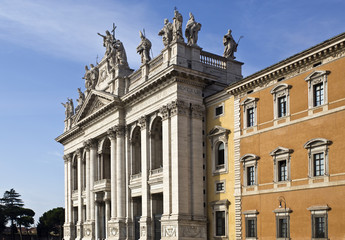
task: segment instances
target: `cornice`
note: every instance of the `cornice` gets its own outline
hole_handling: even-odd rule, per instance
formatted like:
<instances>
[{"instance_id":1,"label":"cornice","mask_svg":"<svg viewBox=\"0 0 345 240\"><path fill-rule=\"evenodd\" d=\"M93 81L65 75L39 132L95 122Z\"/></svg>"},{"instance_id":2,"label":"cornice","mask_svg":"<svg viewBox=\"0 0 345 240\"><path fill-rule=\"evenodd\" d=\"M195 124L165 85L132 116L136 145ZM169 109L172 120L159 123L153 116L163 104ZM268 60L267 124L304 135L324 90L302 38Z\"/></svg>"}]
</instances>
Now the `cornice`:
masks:
<instances>
[{"instance_id":1,"label":"cornice","mask_svg":"<svg viewBox=\"0 0 345 240\"><path fill-rule=\"evenodd\" d=\"M257 86L263 85L268 82L293 73L295 73L291 75L294 76L302 72L309 70L308 67L321 60L323 60L333 56L334 58L341 57L340 52L344 52L345 46L345 33L342 33L317 45L310 48L292 56L281 61L273 65L251 75L229 86L226 90L229 94L238 95L243 92L245 92Z\"/></svg>"}]
</instances>

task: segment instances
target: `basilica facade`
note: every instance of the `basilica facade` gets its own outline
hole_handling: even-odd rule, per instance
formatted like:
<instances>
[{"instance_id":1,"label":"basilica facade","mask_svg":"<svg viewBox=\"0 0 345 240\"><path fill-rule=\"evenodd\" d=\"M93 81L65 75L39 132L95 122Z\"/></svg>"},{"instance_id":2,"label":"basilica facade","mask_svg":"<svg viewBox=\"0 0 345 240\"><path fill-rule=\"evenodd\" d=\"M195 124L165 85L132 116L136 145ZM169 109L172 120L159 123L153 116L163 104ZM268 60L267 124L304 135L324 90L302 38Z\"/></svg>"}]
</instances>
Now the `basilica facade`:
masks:
<instances>
[{"instance_id":1,"label":"basilica facade","mask_svg":"<svg viewBox=\"0 0 345 240\"><path fill-rule=\"evenodd\" d=\"M186 25L185 40L182 33L182 15L175 9L173 23L166 19L163 29L159 33L163 38L164 48L158 56L151 60L150 54L151 42L141 33L141 42L136 50L141 56L141 67L135 71L129 67L124 45L109 31L101 35L106 52L103 58L98 64L85 67L85 91L79 90L78 106L74 109L72 98L62 105L66 107L65 131L55 139L64 146L65 186L65 211L64 240L81 239L88 240L105 239L207 239L206 160L205 97L220 91L230 84L242 79L241 70L242 63L235 60L233 54L237 46L230 35L224 38L225 51L223 57L204 51L197 44L201 24L196 22L192 13Z\"/></svg>"}]
</instances>

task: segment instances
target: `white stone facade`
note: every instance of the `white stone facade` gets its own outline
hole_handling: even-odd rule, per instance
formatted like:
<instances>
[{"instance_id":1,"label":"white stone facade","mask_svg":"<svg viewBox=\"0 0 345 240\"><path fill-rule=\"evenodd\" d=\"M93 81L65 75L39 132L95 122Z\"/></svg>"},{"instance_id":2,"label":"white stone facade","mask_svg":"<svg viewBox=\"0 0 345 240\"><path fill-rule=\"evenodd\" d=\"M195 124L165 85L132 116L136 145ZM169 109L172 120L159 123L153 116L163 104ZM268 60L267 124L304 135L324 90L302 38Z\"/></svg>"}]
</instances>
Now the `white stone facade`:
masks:
<instances>
[{"instance_id":1,"label":"white stone facade","mask_svg":"<svg viewBox=\"0 0 345 240\"><path fill-rule=\"evenodd\" d=\"M154 59L145 63L135 72L127 67L116 66L114 71L109 71L105 58L98 64L99 76L95 88L85 92L85 99L78 112L65 120L65 132L55 139L64 145L65 173L65 206L66 212L64 230L64 240L81 239L85 240L102 239L207 239L205 198L204 191L205 187L204 112L205 108L203 98L242 78L241 71L242 63L203 51L197 46L189 46L182 42L175 42L164 48L161 54Z\"/></svg>"}]
</instances>

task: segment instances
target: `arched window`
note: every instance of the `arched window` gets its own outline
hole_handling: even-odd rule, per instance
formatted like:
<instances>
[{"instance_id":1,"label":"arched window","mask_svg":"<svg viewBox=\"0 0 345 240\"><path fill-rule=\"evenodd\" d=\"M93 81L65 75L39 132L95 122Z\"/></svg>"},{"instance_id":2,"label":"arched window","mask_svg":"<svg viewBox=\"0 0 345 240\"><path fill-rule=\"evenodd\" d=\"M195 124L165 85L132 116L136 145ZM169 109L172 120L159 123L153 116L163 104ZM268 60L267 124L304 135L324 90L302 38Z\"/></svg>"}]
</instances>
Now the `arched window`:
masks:
<instances>
[{"instance_id":1,"label":"arched window","mask_svg":"<svg viewBox=\"0 0 345 240\"><path fill-rule=\"evenodd\" d=\"M162 167L162 121L160 117L158 117L153 121L151 129L151 170L156 169Z\"/></svg>"},{"instance_id":2,"label":"arched window","mask_svg":"<svg viewBox=\"0 0 345 240\"><path fill-rule=\"evenodd\" d=\"M140 127L135 127L135 129L133 130L131 142L132 152L132 175L137 174L141 172L141 134Z\"/></svg>"},{"instance_id":3,"label":"arched window","mask_svg":"<svg viewBox=\"0 0 345 240\"><path fill-rule=\"evenodd\" d=\"M111 174L110 173L110 145L111 147L110 141L107 137L103 142L101 158L102 162L102 178L100 179L110 179Z\"/></svg>"},{"instance_id":4,"label":"arched window","mask_svg":"<svg viewBox=\"0 0 345 240\"><path fill-rule=\"evenodd\" d=\"M83 154L82 167L82 172L81 176L82 174L82 178L83 190L87 189L86 188L86 153Z\"/></svg>"},{"instance_id":5,"label":"arched window","mask_svg":"<svg viewBox=\"0 0 345 240\"><path fill-rule=\"evenodd\" d=\"M224 158L225 160L224 153L224 143L222 142L218 145L217 154L217 166L224 165Z\"/></svg>"},{"instance_id":6,"label":"arched window","mask_svg":"<svg viewBox=\"0 0 345 240\"><path fill-rule=\"evenodd\" d=\"M75 156L72 162L72 176L73 182L72 180L73 184L73 190L78 190L78 165L77 156Z\"/></svg>"}]
</instances>

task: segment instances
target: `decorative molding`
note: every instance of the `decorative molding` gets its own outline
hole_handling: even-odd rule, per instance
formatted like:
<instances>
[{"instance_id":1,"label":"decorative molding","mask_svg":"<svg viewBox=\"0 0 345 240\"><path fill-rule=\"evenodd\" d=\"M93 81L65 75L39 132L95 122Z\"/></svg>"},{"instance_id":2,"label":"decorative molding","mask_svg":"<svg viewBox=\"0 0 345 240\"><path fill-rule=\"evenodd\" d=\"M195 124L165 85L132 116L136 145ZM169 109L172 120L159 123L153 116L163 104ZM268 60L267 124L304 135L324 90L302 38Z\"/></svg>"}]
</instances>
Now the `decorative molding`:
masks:
<instances>
[{"instance_id":1,"label":"decorative molding","mask_svg":"<svg viewBox=\"0 0 345 240\"><path fill-rule=\"evenodd\" d=\"M159 110L159 112L162 116L162 119L163 121L169 118L169 109L167 105L162 106Z\"/></svg>"},{"instance_id":2,"label":"decorative molding","mask_svg":"<svg viewBox=\"0 0 345 240\"><path fill-rule=\"evenodd\" d=\"M205 111L205 107L201 105L197 104L192 104L191 107L192 116L193 118L202 119L204 117Z\"/></svg>"},{"instance_id":3,"label":"decorative molding","mask_svg":"<svg viewBox=\"0 0 345 240\"><path fill-rule=\"evenodd\" d=\"M139 126L140 124L141 130L142 130L146 129L147 125L147 116L143 116L139 118L138 120Z\"/></svg>"},{"instance_id":4,"label":"decorative molding","mask_svg":"<svg viewBox=\"0 0 345 240\"><path fill-rule=\"evenodd\" d=\"M180 100L176 100L169 104L169 108L171 109L171 116L180 115L184 115L186 116L188 112L188 107L184 101Z\"/></svg>"}]
</instances>

